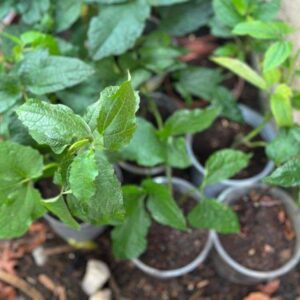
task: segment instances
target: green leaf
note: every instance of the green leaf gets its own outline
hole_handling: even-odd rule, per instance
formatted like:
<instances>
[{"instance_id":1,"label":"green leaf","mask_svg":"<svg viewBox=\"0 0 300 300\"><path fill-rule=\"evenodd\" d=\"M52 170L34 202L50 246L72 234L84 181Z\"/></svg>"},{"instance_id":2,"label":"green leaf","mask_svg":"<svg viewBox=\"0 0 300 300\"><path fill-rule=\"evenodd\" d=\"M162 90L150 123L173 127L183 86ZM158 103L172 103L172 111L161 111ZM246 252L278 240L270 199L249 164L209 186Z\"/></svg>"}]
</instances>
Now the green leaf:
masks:
<instances>
[{"instance_id":1,"label":"green leaf","mask_svg":"<svg viewBox=\"0 0 300 300\"><path fill-rule=\"evenodd\" d=\"M247 12L248 6L249 4L247 0L232 0L232 2L235 8L238 12L241 15L245 15Z\"/></svg>"},{"instance_id":2,"label":"green leaf","mask_svg":"<svg viewBox=\"0 0 300 300\"><path fill-rule=\"evenodd\" d=\"M67 29L79 18L81 10L82 0L63 0L65 1L56 0L55 7L55 26L56 32L60 32L65 30Z\"/></svg>"},{"instance_id":3,"label":"green leaf","mask_svg":"<svg viewBox=\"0 0 300 300\"><path fill-rule=\"evenodd\" d=\"M50 146L55 153L62 153L65 148L77 140L90 137L91 133L88 126L80 116L74 114L72 110L63 105L56 104L54 105L37 100L31 99L16 110L19 118L28 129L31 136L40 144L45 144Z\"/></svg>"},{"instance_id":4,"label":"green leaf","mask_svg":"<svg viewBox=\"0 0 300 300\"><path fill-rule=\"evenodd\" d=\"M30 46L30 47L35 49L37 48L41 48L48 49L49 53L54 55L59 54L59 49L57 41L53 36L36 31L28 31L24 33L20 36L20 38L22 43L22 47Z\"/></svg>"},{"instance_id":5,"label":"green leaf","mask_svg":"<svg viewBox=\"0 0 300 300\"><path fill-rule=\"evenodd\" d=\"M231 91L230 92L227 88L220 86L215 88L215 90L213 94L211 102L215 105L219 106L221 109L221 114L225 117L229 119L237 122L241 122L243 121L243 117L240 109L238 105L238 103L234 97Z\"/></svg>"},{"instance_id":6,"label":"green leaf","mask_svg":"<svg viewBox=\"0 0 300 300\"><path fill-rule=\"evenodd\" d=\"M272 174L264 179L264 182L274 185L285 187L291 187L299 185L300 181L300 159L297 158L289 161L284 164L276 169Z\"/></svg>"},{"instance_id":7,"label":"green leaf","mask_svg":"<svg viewBox=\"0 0 300 300\"><path fill-rule=\"evenodd\" d=\"M266 152L269 158L273 160L277 165L282 163L290 159L300 153L300 141L295 137L295 133L300 132L300 125L295 125L290 128L281 128L276 137L270 142L268 144L266 148Z\"/></svg>"},{"instance_id":8,"label":"green leaf","mask_svg":"<svg viewBox=\"0 0 300 300\"><path fill-rule=\"evenodd\" d=\"M228 206L218 202L214 199L204 199L188 214L188 220L192 227L198 228L213 229L220 233L226 234L239 232L240 228L239 221L237 216L232 209Z\"/></svg>"},{"instance_id":9,"label":"green leaf","mask_svg":"<svg viewBox=\"0 0 300 300\"><path fill-rule=\"evenodd\" d=\"M224 57L215 57L211 59L216 63L226 68L235 73L246 80L247 81L251 83L255 86L263 90L267 89L267 84L264 79L245 63L237 59L230 58Z\"/></svg>"},{"instance_id":10,"label":"green leaf","mask_svg":"<svg viewBox=\"0 0 300 300\"><path fill-rule=\"evenodd\" d=\"M114 169L103 152L97 151L96 150L95 155L98 172L98 174L95 180L96 191L93 197L89 201L85 202L82 201L73 196L68 196L68 205L73 214L87 223L96 224L114 224L124 220L124 212L122 192L120 183L116 177Z\"/></svg>"},{"instance_id":11,"label":"green leaf","mask_svg":"<svg viewBox=\"0 0 300 300\"><path fill-rule=\"evenodd\" d=\"M204 130L211 126L211 125L220 114L220 107L210 107L205 109L198 109L190 110L184 109L176 111L172 116L167 119L163 128L160 133L160 136L166 138L170 136L182 135L190 133L190 134L203 131Z\"/></svg>"},{"instance_id":12,"label":"green leaf","mask_svg":"<svg viewBox=\"0 0 300 300\"><path fill-rule=\"evenodd\" d=\"M284 84L279 84L281 85L278 85L274 93L272 94L271 99L271 109L274 117L278 126L283 127L288 127L293 125L293 110L291 100L292 95L292 91L289 86L288 86Z\"/></svg>"},{"instance_id":13,"label":"green leaf","mask_svg":"<svg viewBox=\"0 0 300 300\"><path fill-rule=\"evenodd\" d=\"M147 0L148 3L152 6L166 6L173 5L179 3L186 2L189 0Z\"/></svg>"},{"instance_id":14,"label":"green leaf","mask_svg":"<svg viewBox=\"0 0 300 300\"><path fill-rule=\"evenodd\" d=\"M148 194L147 206L152 216L158 223L172 227L179 230L186 230L186 222L183 213L173 198L167 186L160 184L156 183L150 179L144 180L142 184Z\"/></svg>"},{"instance_id":15,"label":"green leaf","mask_svg":"<svg viewBox=\"0 0 300 300\"><path fill-rule=\"evenodd\" d=\"M40 21L43 16L47 11L50 5L50 1L48 0L28 0L24 1L18 1L17 8L22 18L23 22L30 25Z\"/></svg>"},{"instance_id":16,"label":"green leaf","mask_svg":"<svg viewBox=\"0 0 300 300\"><path fill-rule=\"evenodd\" d=\"M21 92L21 88L19 84L18 79L16 76L1 74L0 77L0 113L2 113L6 111L12 107L21 97L22 96Z\"/></svg>"},{"instance_id":17,"label":"green leaf","mask_svg":"<svg viewBox=\"0 0 300 300\"><path fill-rule=\"evenodd\" d=\"M27 186L22 186L11 193L8 198L2 198L0 205L0 239L9 239L19 237L25 234L32 222L43 215L45 212L41 204L41 198L39 192L33 188L29 183Z\"/></svg>"},{"instance_id":18,"label":"green leaf","mask_svg":"<svg viewBox=\"0 0 300 300\"><path fill-rule=\"evenodd\" d=\"M237 35L248 35L254 38L259 39L279 39L283 37L288 34L293 32L293 30L290 26L285 23L277 21L268 22L251 20L251 21L244 22L239 24L234 28L233 33Z\"/></svg>"},{"instance_id":19,"label":"green leaf","mask_svg":"<svg viewBox=\"0 0 300 300\"><path fill-rule=\"evenodd\" d=\"M77 199L84 202L88 202L92 196L94 196L96 191L95 180L98 174L98 171L95 158L95 153L89 149L78 154L73 161L70 167L70 178L69 176L70 187L73 193Z\"/></svg>"},{"instance_id":20,"label":"green leaf","mask_svg":"<svg viewBox=\"0 0 300 300\"><path fill-rule=\"evenodd\" d=\"M150 217L146 211L144 205L144 196L137 187L132 187L128 188L124 187L123 189L124 197L124 202L126 210L126 218L123 224L117 226L113 229L112 234L112 248L114 256L120 259L131 259L136 258L142 254L146 249L147 243L146 236L151 223Z\"/></svg>"},{"instance_id":21,"label":"green leaf","mask_svg":"<svg viewBox=\"0 0 300 300\"><path fill-rule=\"evenodd\" d=\"M17 187L20 187L23 181L28 181L37 178L42 175L43 169L43 157L39 153L39 152L29 147L17 144L7 141L3 142L0 142L0 179L1 177L0 186L0 193L1 201L5 199L10 193L15 191Z\"/></svg>"},{"instance_id":22,"label":"green leaf","mask_svg":"<svg viewBox=\"0 0 300 300\"><path fill-rule=\"evenodd\" d=\"M60 194L59 196L49 199L43 200L42 203L47 209L49 211L56 216L65 224L74 229L80 229L80 226L71 214L63 198Z\"/></svg>"},{"instance_id":23,"label":"green leaf","mask_svg":"<svg viewBox=\"0 0 300 300\"><path fill-rule=\"evenodd\" d=\"M193 0L189 1L175 5L163 7L159 9L159 13L162 17L159 29L168 33L173 36L182 36L186 34L194 31L201 27L206 25L210 19L212 12L211 0Z\"/></svg>"},{"instance_id":24,"label":"green leaf","mask_svg":"<svg viewBox=\"0 0 300 300\"><path fill-rule=\"evenodd\" d=\"M243 21L243 17L239 14L235 7L232 0L213 0L213 6L216 16L226 25L230 27L232 27Z\"/></svg>"},{"instance_id":25,"label":"green leaf","mask_svg":"<svg viewBox=\"0 0 300 300\"><path fill-rule=\"evenodd\" d=\"M178 168L183 169L189 167L191 164L191 160L189 155L187 151L186 143L186 139L183 137L178 137L176 138L172 138L167 141L166 150L167 151L166 156L166 163L171 166L175 168Z\"/></svg>"},{"instance_id":26,"label":"green leaf","mask_svg":"<svg viewBox=\"0 0 300 300\"><path fill-rule=\"evenodd\" d=\"M132 139L129 144L121 150L121 155L122 159L134 161L140 164L138 165L151 167L160 164L164 162L165 155L165 151L163 145L156 135L156 130L153 125L149 122L143 119L138 117L137 120L137 129Z\"/></svg>"},{"instance_id":27,"label":"green leaf","mask_svg":"<svg viewBox=\"0 0 300 300\"><path fill-rule=\"evenodd\" d=\"M210 156L205 165L205 174L203 184L203 186L209 185L220 182L233 176L243 169L247 166L251 157L250 153L249 155L237 150L225 149L216 152Z\"/></svg>"},{"instance_id":28,"label":"green leaf","mask_svg":"<svg viewBox=\"0 0 300 300\"><path fill-rule=\"evenodd\" d=\"M195 96L202 97L207 100L210 100L211 96L216 88L223 79L221 74L219 70L199 67L187 67L178 73L179 82L175 86L178 91L183 90Z\"/></svg>"},{"instance_id":29,"label":"green leaf","mask_svg":"<svg viewBox=\"0 0 300 300\"><path fill-rule=\"evenodd\" d=\"M103 143L105 148L109 150L116 150L129 143L136 129L136 123L135 114L139 105L139 98L137 94L133 89L130 81L127 81L118 87L110 87L101 92L99 103L99 112L97 126L98 131L103 137Z\"/></svg>"},{"instance_id":30,"label":"green leaf","mask_svg":"<svg viewBox=\"0 0 300 300\"><path fill-rule=\"evenodd\" d=\"M264 1L260 2L255 11L253 14L254 18L258 20L269 21L270 21L278 16L278 13L280 9L281 5L281 0L273 0L269 1Z\"/></svg>"},{"instance_id":31,"label":"green leaf","mask_svg":"<svg viewBox=\"0 0 300 300\"><path fill-rule=\"evenodd\" d=\"M33 94L41 95L58 91L75 85L85 80L94 73L93 69L88 65L76 58L72 58L60 56L49 56L46 51L40 50L39 51L31 52L27 54L22 62L18 71L21 80Z\"/></svg>"},{"instance_id":32,"label":"green leaf","mask_svg":"<svg viewBox=\"0 0 300 300\"><path fill-rule=\"evenodd\" d=\"M265 55L263 63L263 71L266 72L271 70L279 66L286 61L286 60L290 55L292 51L293 47L293 46L292 42L288 41L278 41L280 42L276 42L269 47Z\"/></svg>"},{"instance_id":33,"label":"green leaf","mask_svg":"<svg viewBox=\"0 0 300 300\"><path fill-rule=\"evenodd\" d=\"M111 55L120 55L130 48L133 47L136 40L143 32L145 21L150 16L150 7L145 0L134 0L129 2L115 5L103 6L98 16L91 19L88 35L88 40L90 52L94 60L98 60Z\"/></svg>"}]
</instances>

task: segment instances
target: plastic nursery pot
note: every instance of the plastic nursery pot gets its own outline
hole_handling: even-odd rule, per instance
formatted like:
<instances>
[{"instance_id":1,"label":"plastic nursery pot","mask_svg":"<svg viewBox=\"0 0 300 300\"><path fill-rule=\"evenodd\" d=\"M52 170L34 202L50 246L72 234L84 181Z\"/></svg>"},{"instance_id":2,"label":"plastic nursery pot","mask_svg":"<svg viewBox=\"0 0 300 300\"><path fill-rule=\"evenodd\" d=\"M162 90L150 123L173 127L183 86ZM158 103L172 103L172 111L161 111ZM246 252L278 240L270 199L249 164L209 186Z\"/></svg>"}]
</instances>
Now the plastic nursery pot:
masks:
<instances>
[{"instance_id":1,"label":"plastic nursery pot","mask_svg":"<svg viewBox=\"0 0 300 300\"><path fill-rule=\"evenodd\" d=\"M259 271L248 268L242 265L232 258L228 252L224 248L219 238L219 234L213 231L213 239L215 250L213 256L214 265L218 273L223 277L234 283L250 285L276 278L285 274L295 267L299 261L300 257L300 213L299 209L291 197L287 193L280 189L276 188L271 188L261 184L244 187L233 187L223 192L219 197L219 201L228 204L232 204L243 196L247 194L250 190L257 189L262 191L268 188L268 193L275 198L279 200L285 209L288 217L292 224L296 236L294 252L290 259L283 265L275 270L265 271Z\"/></svg>"},{"instance_id":2,"label":"plastic nursery pot","mask_svg":"<svg viewBox=\"0 0 300 300\"><path fill-rule=\"evenodd\" d=\"M218 196L223 190L229 187L235 187L251 185L257 183L271 172L275 164L271 161L268 161L261 172L252 177L244 179L233 179L225 180L217 184L209 186L206 188L205 192L207 196L214 197ZM193 144L193 135L187 135L187 150L191 158L194 168L192 176L193 176L193 183L197 185L201 183L204 173L204 167L199 161L194 153L192 146ZM255 128L262 123L263 119L261 115L250 108L246 106L241 104L239 105L246 124L247 124ZM260 133L265 141L270 141L276 136L276 132L274 128L271 123L267 123Z\"/></svg>"},{"instance_id":3,"label":"plastic nursery pot","mask_svg":"<svg viewBox=\"0 0 300 300\"><path fill-rule=\"evenodd\" d=\"M60 221L49 214L47 214L43 217L46 219L50 226L56 234L62 238L67 241L72 240L74 240L78 242L84 242L89 241L94 239L102 233L103 233L106 228L105 226L98 226L87 224L85 223L80 225L80 229L79 230L73 229L69 227Z\"/></svg>"},{"instance_id":4,"label":"plastic nursery pot","mask_svg":"<svg viewBox=\"0 0 300 300\"><path fill-rule=\"evenodd\" d=\"M132 259L134 265L147 274L161 279L165 279L177 277L181 276L192 271L196 268L202 263L204 262L211 250L213 243L212 237L213 231L208 231L207 239L205 245L201 251L191 262L184 266L176 269L168 270L160 270L149 266L139 259ZM186 181L179 178L172 177L172 182L174 190L184 194L187 194L197 202L200 201L200 196L197 190L190 184ZM157 177L153 179L155 182L166 185L168 181L166 177ZM185 245L188 247L191 245Z\"/></svg>"},{"instance_id":5,"label":"plastic nursery pot","mask_svg":"<svg viewBox=\"0 0 300 300\"><path fill-rule=\"evenodd\" d=\"M136 175L145 176L154 176L162 174L165 170L164 166L161 165L153 167L145 167L139 166L128 161L122 161L118 163L120 167L128 172ZM172 113L177 109L177 105L175 105L175 102L168 96L162 93L152 93L151 96L154 101L159 108L163 108L166 112L171 114ZM146 103L146 102L145 98L143 102L141 103Z\"/></svg>"}]
</instances>

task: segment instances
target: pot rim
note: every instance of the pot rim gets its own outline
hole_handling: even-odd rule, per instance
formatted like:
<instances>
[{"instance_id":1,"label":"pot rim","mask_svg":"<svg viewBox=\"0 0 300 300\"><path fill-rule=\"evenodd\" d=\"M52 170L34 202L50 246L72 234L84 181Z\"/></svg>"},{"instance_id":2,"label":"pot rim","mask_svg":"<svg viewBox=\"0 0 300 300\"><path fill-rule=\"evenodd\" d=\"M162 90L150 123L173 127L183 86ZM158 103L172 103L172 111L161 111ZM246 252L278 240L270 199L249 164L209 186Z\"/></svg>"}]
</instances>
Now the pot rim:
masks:
<instances>
[{"instance_id":1,"label":"pot rim","mask_svg":"<svg viewBox=\"0 0 300 300\"><path fill-rule=\"evenodd\" d=\"M214 230L212 234L213 238L213 243L216 250L223 260L232 268L239 273L249 277L262 280L266 280L272 278L280 277L288 272L298 264L300 257L300 243L299 238L296 234L296 242L295 246L294 253L290 259L286 263L280 267L276 269L268 271L259 271L245 267L230 256L223 246L219 238L219 234ZM280 199L282 203L285 207L290 206L297 214L294 216L287 212L288 215L293 224L294 230L299 232L299 230L295 224L295 219L300 217L299 209L290 196L286 192L281 189L275 187L271 187L272 191L280 195ZM245 192L253 188L270 188L266 185L262 184L256 184L254 185L250 185L246 187L232 187L222 192L218 198L219 202L224 202L226 198L237 190L243 189L244 193ZM282 198L286 199L284 203L283 202Z\"/></svg>"},{"instance_id":2,"label":"pot rim","mask_svg":"<svg viewBox=\"0 0 300 300\"><path fill-rule=\"evenodd\" d=\"M129 161L121 161L117 163L121 168L131 173L139 175L157 175L164 172L165 168L161 165L153 167L144 167L136 165L131 164Z\"/></svg>"},{"instance_id":3,"label":"pot rim","mask_svg":"<svg viewBox=\"0 0 300 300\"><path fill-rule=\"evenodd\" d=\"M83 229L94 227L106 227L103 225L95 225L87 223L77 223L81 226L80 227L79 229L75 229L71 227L70 227L63 222L58 219L55 217L51 216L51 214L49 213L47 213L43 216L47 221L52 222L58 225L62 225L71 230L78 231L82 230Z\"/></svg>"},{"instance_id":4,"label":"pot rim","mask_svg":"<svg viewBox=\"0 0 300 300\"><path fill-rule=\"evenodd\" d=\"M230 186L234 186L235 187L249 185L254 184L264 177L268 175L272 171L274 167L274 163L269 159L263 170L257 174L251 177L243 179L229 179L221 181L220 183ZM192 148L193 138L194 135L190 134L186 136L186 141L187 151L192 161L193 166L202 174L206 173L205 172L204 166L200 163L196 157ZM259 119L261 123L262 116L247 106L242 104L238 104L245 118L245 114L251 114L253 118ZM267 123L263 130L269 131L272 136L272 138L265 138L266 141L271 140L276 134L274 129L271 124L272 123ZM245 120L247 124L252 125L246 120Z\"/></svg>"},{"instance_id":5,"label":"pot rim","mask_svg":"<svg viewBox=\"0 0 300 300\"><path fill-rule=\"evenodd\" d=\"M210 229L208 232L207 239L205 245L198 256L189 263L182 267L174 269L168 270L162 270L151 267L144 263L138 258L132 260L133 263L140 269L146 273L155 277L163 279L178 277L190 272L200 265L207 257L213 245L213 233ZM175 185L179 186L185 190L190 190L192 196L197 202L201 200L200 194L194 186L188 182L180 178L173 177L171 182ZM168 181L166 177L160 176L153 179L156 183L164 184Z\"/></svg>"}]
</instances>

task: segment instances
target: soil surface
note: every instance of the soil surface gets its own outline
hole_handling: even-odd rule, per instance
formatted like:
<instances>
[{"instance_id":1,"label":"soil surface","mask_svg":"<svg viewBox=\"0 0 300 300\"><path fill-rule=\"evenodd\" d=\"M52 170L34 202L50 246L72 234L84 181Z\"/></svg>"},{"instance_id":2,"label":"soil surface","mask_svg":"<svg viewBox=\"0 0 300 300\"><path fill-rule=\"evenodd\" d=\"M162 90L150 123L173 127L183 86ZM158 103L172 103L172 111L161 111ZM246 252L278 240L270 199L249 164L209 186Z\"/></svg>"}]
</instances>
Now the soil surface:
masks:
<instances>
[{"instance_id":1,"label":"soil surface","mask_svg":"<svg viewBox=\"0 0 300 300\"><path fill-rule=\"evenodd\" d=\"M207 240L207 230L189 229L186 231L180 231L167 226L161 225L155 222L153 222L150 229L147 240L148 240L148 245L147 250L140 258L143 262L152 267L162 270L168 270L182 267L191 262L200 254ZM197 204L194 199L175 192L175 198L186 216L191 210Z\"/></svg>"},{"instance_id":2,"label":"soil surface","mask_svg":"<svg viewBox=\"0 0 300 300\"><path fill-rule=\"evenodd\" d=\"M238 137L243 136L252 131L253 128L247 124L242 124L222 118L220 118L215 121L211 127L204 131L195 135L193 139L193 143L192 147L195 154L200 163L204 165L209 156L216 151L227 148L232 148L232 146ZM243 170L233 177L235 179L245 179L259 174L263 169L268 161L263 147L259 147L253 148L249 148L244 145L240 145L235 149L248 153L252 153L252 157L248 167ZM252 140L255 141L261 141L264 139L260 136L258 136Z\"/></svg>"},{"instance_id":3,"label":"soil surface","mask_svg":"<svg viewBox=\"0 0 300 300\"><path fill-rule=\"evenodd\" d=\"M263 292L269 294L275 300L297 300L300 295L300 266L285 276L277 280L267 283L251 286L247 286L232 284L225 279L218 276L210 258L202 265L192 272L182 277L168 280L159 280L146 275L135 267L131 262L125 261L116 261L111 256L109 232L107 232L96 240L97 247L94 251L78 250L72 250L65 253L50 256L45 266L40 267L35 264L30 253L27 254L19 261L17 269L17 275L25 280L35 288L41 292L46 300L56 300L60 299L56 296L40 282L41 276L46 276L58 286L63 287L66 292L67 300L88 300L88 298L82 291L80 286L85 270L87 261L91 258L100 259L108 263L112 272L112 279L108 282L107 287L111 288L114 296L112 300L244 300L252 292ZM53 234L49 231L46 242L44 244L45 249L54 249L58 247L65 246L65 242ZM8 300L8 298L0 298L2 300ZM26 300L30 300L22 295Z\"/></svg>"},{"instance_id":4,"label":"soil surface","mask_svg":"<svg viewBox=\"0 0 300 300\"><path fill-rule=\"evenodd\" d=\"M239 217L241 228L241 234L220 235L221 242L228 254L241 264L252 269L262 271L270 271L280 267L290 259L294 252L295 244L295 233L291 222L287 216L285 209L279 200L273 197L267 192L252 190L249 194L236 201L233 207Z\"/></svg>"}]
</instances>

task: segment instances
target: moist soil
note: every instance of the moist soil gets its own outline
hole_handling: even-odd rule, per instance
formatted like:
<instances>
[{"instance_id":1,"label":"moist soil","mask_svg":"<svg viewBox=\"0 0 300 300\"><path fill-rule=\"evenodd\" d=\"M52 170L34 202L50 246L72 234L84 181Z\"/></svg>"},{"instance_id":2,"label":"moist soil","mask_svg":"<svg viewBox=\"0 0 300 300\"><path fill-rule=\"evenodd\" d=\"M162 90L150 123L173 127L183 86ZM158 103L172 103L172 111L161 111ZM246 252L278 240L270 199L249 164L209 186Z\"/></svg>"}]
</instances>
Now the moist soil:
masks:
<instances>
[{"instance_id":1,"label":"moist soil","mask_svg":"<svg viewBox=\"0 0 300 300\"><path fill-rule=\"evenodd\" d=\"M213 266L212 260L210 258L203 264L187 275L178 278L166 280L162 280L150 277L139 270L129 261L117 261L111 256L109 232L107 232L95 241L98 248L92 251L78 250L74 250L64 253L50 256L45 266L40 267L35 264L30 253L26 254L19 262L17 268L17 275L25 280L35 288L41 292L46 300L59 300L39 281L40 275L45 275L57 285L65 289L67 296L67 300L88 300L89 298L81 290L81 281L83 277L88 259L99 259L108 263L112 273L112 279L108 282L106 287L111 288L113 293L113 300L243 300L250 292L261 291L262 285L246 286L233 284L218 276ZM300 265L297 268L281 278L279 286L272 295L272 299L281 300L296 300L300 295ZM52 233L50 229L48 229L47 239L43 246L46 249L65 246L65 242ZM23 298L27 300L32 300L25 297Z\"/></svg>"},{"instance_id":2,"label":"moist soil","mask_svg":"<svg viewBox=\"0 0 300 300\"><path fill-rule=\"evenodd\" d=\"M294 253L295 245L295 233L291 222L287 216L285 209L279 199L274 198L267 192L258 191L253 189L249 194L239 199L234 203L233 208L239 217L241 228L241 234L220 235L220 240L228 254L238 262L244 266L255 270L264 271L270 271L279 268L289 260Z\"/></svg>"},{"instance_id":3,"label":"moist soil","mask_svg":"<svg viewBox=\"0 0 300 300\"><path fill-rule=\"evenodd\" d=\"M224 118L219 118L214 122L210 128L200 133L194 135L192 147L196 157L201 164L204 165L209 156L216 151L227 148L231 148L236 139L246 135L254 129L249 124L242 124L228 120ZM235 179L244 179L249 178L258 174L263 170L267 162L267 158L263 147L249 148L244 145L240 145L235 148L244 152L245 153L251 153L252 157L248 166L232 178ZM261 141L264 139L259 135L252 141Z\"/></svg>"},{"instance_id":4,"label":"moist soil","mask_svg":"<svg viewBox=\"0 0 300 300\"><path fill-rule=\"evenodd\" d=\"M201 252L205 245L208 235L206 230L194 229L189 229L186 231L180 231L167 226L161 225L155 222L152 222L147 239L148 245L146 252L140 257L141 261L150 266L162 270L170 270L182 267L193 261ZM175 198L186 216L196 204L196 202L193 198L187 197L175 192Z\"/></svg>"}]
</instances>

